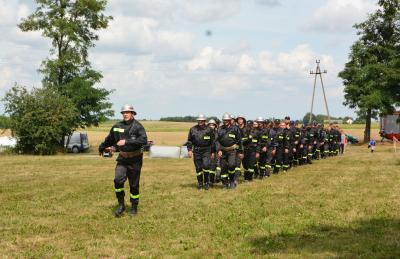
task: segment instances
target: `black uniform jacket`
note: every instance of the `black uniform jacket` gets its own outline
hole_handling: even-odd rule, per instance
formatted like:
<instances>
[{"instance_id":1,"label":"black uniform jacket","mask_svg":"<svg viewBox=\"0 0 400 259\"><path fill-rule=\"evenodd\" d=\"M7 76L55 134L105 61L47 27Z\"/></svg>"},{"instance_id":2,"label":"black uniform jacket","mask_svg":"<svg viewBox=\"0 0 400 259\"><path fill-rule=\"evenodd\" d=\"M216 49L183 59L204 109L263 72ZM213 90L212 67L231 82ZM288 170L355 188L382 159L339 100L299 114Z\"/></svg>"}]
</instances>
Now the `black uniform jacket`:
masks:
<instances>
[{"instance_id":1,"label":"black uniform jacket","mask_svg":"<svg viewBox=\"0 0 400 259\"><path fill-rule=\"evenodd\" d=\"M217 133L217 137L215 145L216 149L217 152L221 151L221 146L226 147L230 147L236 144L240 146L239 147L238 151L241 155L244 152L243 147L242 137L239 129L236 125L232 125L231 124L229 128L226 128L224 124L218 128Z\"/></svg>"},{"instance_id":2,"label":"black uniform jacket","mask_svg":"<svg viewBox=\"0 0 400 259\"><path fill-rule=\"evenodd\" d=\"M252 139L250 137L251 133L251 129L249 127L245 126L242 128L238 127L240 131L242 139L243 145L243 146L247 146L251 143Z\"/></svg>"},{"instance_id":3,"label":"black uniform jacket","mask_svg":"<svg viewBox=\"0 0 400 259\"><path fill-rule=\"evenodd\" d=\"M250 130L250 135L251 143L249 144L249 148L252 148L256 150L256 153L260 153L262 146L261 148L260 136L260 132L258 128L254 128L251 132Z\"/></svg>"},{"instance_id":4,"label":"black uniform jacket","mask_svg":"<svg viewBox=\"0 0 400 259\"><path fill-rule=\"evenodd\" d=\"M283 131L285 131L286 135L287 142L289 149L292 149L296 147L294 143L295 141L294 142L294 137L291 129L287 129L287 128Z\"/></svg>"},{"instance_id":5,"label":"black uniform jacket","mask_svg":"<svg viewBox=\"0 0 400 259\"><path fill-rule=\"evenodd\" d=\"M188 151L192 151L193 147L210 147L210 151L212 148L212 152L215 152L214 145L215 147L215 142L214 131L210 126L206 125L202 126L201 128L198 124L190 129L188 136L188 142L187 147Z\"/></svg>"},{"instance_id":6,"label":"black uniform jacket","mask_svg":"<svg viewBox=\"0 0 400 259\"><path fill-rule=\"evenodd\" d=\"M283 129L279 128L275 130L276 134L276 141L278 144L277 146L281 148L288 149L289 149L289 144L287 139L287 135L285 131Z\"/></svg>"},{"instance_id":7,"label":"black uniform jacket","mask_svg":"<svg viewBox=\"0 0 400 259\"><path fill-rule=\"evenodd\" d=\"M274 135L271 134L271 130L267 128L263 127L265 128L260 129L259 127L260 139L260 140L262 148L266 147L267 149L274 150L275 146L275 140Z\"/></svg>"},{"instance_id":8,"label":"black uniform jacket","mask_svg":"<svg viewBox=\"0 0 400 259\"><path fill-rule=\"evenodd\" d=\"M135 151L142 148L142 146L147 144L147 136L144 128L138 120L133 119L128 125L125 121L117 122L111 129L109 135L106 137L104 142L100 144L99 148L99 152L104 152L105 148L116 145L119 140L125 139L125 145L120 146L120 150L124 152L130 152ZM116 161L129 162L127 163L137 161L142 159L142 154L128 159L123 157L119 155Z\"/></svg>"},{"instance_id":9,"label":"black uniform jacket","mask_svg":"<svg viewBox=\"0 0 400 259\"><path fill-rule=\"evenodd\" d=\"M311 139L309 135L309 131L305 130L307 131L302 132L304 131L301 132L301 137L300 135L301 139L300 142L303 146L303 148L307 148L306 147L313 144L313 141Z\"/></svg>"}]
</instances>

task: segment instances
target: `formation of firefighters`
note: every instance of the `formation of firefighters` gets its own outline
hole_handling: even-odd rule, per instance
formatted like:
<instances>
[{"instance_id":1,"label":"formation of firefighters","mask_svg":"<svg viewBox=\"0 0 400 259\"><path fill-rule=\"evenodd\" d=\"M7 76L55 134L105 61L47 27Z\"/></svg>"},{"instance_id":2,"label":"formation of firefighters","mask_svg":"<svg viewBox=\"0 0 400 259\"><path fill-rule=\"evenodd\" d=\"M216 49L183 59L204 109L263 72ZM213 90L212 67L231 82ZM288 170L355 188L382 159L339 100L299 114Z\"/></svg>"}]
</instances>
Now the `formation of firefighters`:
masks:
<instances>
[{"instance_id":1,"label":"formation of firefighters","mask_svg":"<svg viewBox=\"0 0 400 259\"><path fill-rule=\"evenodd\" d=\"M270 173L277 174L281 171L286 172L291 168L311 164L313 159L319 160L338 155L341 138L341 132L331 124L325 129L324 124L311 123L299 126L287 116L284 122L276 119L272 122L259 116L255 121L245 119L243 115L236 116L226 113L222 116L222 126L219 120L210 120L206 126L206 118L204 114L198 115L197 120L198 124L190 129L188 137L188 149L189 157L193 157L196 170L199 189L208 190L215 183L222 182L224 189L234 189L238 185L241 174L241 164L244 169L244 179L246 184L257 178L261 180L265 177L270 177Z\"/></svg>"},{"instance_id":2,"label":"formation of firefighters","mask_svg":"<svg viewBox=\"0 0 400 259\"><path fill-rule=\"evenodd\" d=\"M290 121L290 117L286 117L283 123L277 118L273 123L260 117L254 121L250 120L246 121L245 117L240 115L236 118L232 115L225 113L222 118L223 123L220 127L220 121L210 120L206 126L206 115L200 114L197 118L198 124L190 129L187 145L189 156L194 158L199 188L207 190L215 183L222 182L224 189L234 189L238 185L241 172L241 165L243 165L245 183L251 182L253 178L260 178L269 177L271 171L277 175L281 169L286 173L290 168L312 163L313 159L325 158L337 155L339 150L340 132L331 125L325 130L324 125L310 124L299 127L294 121ZM125 210L124 196L125 197L124 183L129 179L131 208L129 216L134 216L138 214L139 194L139 184L143 158L142 146L147 143L147 136L144 127L134 117L137 113L131 105L125 104L121 110L123 121L116 123L111 129L109 134L99 146L99 155L102 156L105 149L111 146L118 145L120 150L115 171L114 186L119 205L115 213L116 217L122 215Z\"/></svg>"}]
</instances>

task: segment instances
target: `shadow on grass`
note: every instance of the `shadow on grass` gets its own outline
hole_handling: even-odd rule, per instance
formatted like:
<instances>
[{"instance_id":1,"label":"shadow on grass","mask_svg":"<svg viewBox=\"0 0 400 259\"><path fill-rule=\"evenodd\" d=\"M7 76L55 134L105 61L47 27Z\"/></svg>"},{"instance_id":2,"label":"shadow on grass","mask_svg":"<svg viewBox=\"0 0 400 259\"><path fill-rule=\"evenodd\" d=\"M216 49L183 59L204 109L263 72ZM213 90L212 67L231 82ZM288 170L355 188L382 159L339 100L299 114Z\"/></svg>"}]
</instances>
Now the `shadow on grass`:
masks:
<instances>
[{"instance_id":1,"label":"shadow on grass","mask_svg":"<svg viewBox=\"0 0 400 259\"><path fill-rule=\"evenodd\" d=\"M366 221L361 220L349 223L349 226L336 226L324 225L308 227L299 234L291 234L280 231L274 231L269 228L270 234L264 237L250 239L249 243L253 248L252 253L264 255L272 253L286 254L290 255L297 254L309 255L310 253L318 255L324 253L335 254L334 258L400 258L400 220L396 219L379 218Z\"/></svg>"}]
</instances>

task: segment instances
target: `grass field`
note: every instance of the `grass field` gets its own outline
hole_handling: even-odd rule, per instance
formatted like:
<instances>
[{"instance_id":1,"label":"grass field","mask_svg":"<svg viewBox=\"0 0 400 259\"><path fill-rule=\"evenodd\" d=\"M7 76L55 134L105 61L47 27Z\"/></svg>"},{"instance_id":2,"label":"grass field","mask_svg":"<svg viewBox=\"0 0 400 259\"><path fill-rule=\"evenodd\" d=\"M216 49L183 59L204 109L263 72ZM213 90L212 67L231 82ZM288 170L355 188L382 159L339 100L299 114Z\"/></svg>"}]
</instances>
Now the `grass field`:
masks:
<instances>
[{"instance_id":1,"label":"grass field","mask_svg":"<svg viewBox=\"0 0 400 259\"><path fill-rule=\"evenodd\" d=\"M391 151L391 147L378 145L376 153L371 154L365 146L351 146L346 150L346 154L326 160L315 161L313 165L301 167L261 181L257 179L249 185L240 184L235 190L222 191L220 184L208 191L197 191L192 159L177 160L171 159L144 159L141 181L139 215L132 219L126 214L120 218L113 217L117 204L113 188L115 160L85 155L79 156L57 156L45 157L18 155L12 156L0 155L1 174L0 185L0 244L1 258L400 258L400 199L399 156Z\"/></svg>"}]
</instances>

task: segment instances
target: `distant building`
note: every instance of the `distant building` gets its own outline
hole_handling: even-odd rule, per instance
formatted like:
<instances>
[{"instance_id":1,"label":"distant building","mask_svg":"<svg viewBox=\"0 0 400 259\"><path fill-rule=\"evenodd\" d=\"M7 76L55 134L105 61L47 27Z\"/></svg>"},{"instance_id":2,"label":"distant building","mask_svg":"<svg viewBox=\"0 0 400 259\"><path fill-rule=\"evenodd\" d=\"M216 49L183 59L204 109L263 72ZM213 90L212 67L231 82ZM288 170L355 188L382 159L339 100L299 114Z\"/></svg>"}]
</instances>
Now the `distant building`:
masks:
<instances>
[{"instance_id":1,"label":"distant building","mask_svg":"<svg viewBox=\"0 0 400 259\"><path fill-rule=\"evenodd\" d=\"M331 123L339 124L343 124L343 120L339 120L331 119ZM324 123L329 123L329 120L324 120Z\"/></svg>"},{"instance_id":2,"label":"distant building","mask_svg":"<svg viewBox=\"0 0 400 259\"><path fill-rule=\"evenodd\" d=\"M348 125L349 124L352 124L354 122L352 121L354 120L351 119L347 120Z\"/></svg>"}]
</instances>

